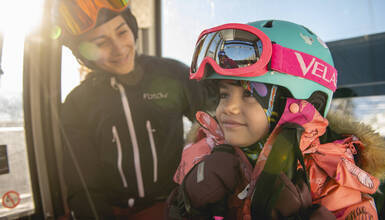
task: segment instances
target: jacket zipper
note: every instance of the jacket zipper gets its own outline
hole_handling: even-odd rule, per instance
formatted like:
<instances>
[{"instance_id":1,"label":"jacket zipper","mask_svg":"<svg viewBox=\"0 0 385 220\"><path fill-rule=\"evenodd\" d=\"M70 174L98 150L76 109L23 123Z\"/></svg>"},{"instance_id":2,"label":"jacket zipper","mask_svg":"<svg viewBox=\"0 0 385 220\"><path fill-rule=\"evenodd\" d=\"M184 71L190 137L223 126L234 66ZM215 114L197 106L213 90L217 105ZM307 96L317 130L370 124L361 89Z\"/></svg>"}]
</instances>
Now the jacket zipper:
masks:
<instances>
[{"instance_id":1,"label":"jacket zipper","mask_svg":"<svg viewBox=\"0 0 385 220\"><path fill-rule=\"evenodd\" d=\"M153 134L154 131L155 133L155 129L152 129L151 124L151 123L148 119L146 122L146 126L149 137L150 144L152 153L153 161L153 182L157 182L158 174L158 161L156 149Z\"/></svg>"},{"instance_id":2,"label":"jacket zipper","mask_svg":"<svg viewBox=\"0 0 385 220\"><path fill-rule=\"evenodd\" d=\"M122 164L122 149L120 140L118 132L115 125L114 127L113 125L112 129L113 137L113 142L117 143L116 144L118 156L117 157L117 165L123 184L124 187L127 188L127 181L123 171Z\"/></svg>"},{"instance_id":3,"label":"jacket zipper","mask_svg":"<svg viewBox=\"0 0 385 220\"><path fill-rule=\"evenodd\" d=\"M116 82L116 80L113 76L111 79L111 86L118 89L120 93L123 107L126 119L128 126L132 144L134 157L134 161L136 177L138 190L139 197L143 197L145 196L143 180L141 168L140 157L139 149L136 134L134 127L132 116L130 109L129 104L124 87L120 84Z\"/></svg>"}]
</instances>

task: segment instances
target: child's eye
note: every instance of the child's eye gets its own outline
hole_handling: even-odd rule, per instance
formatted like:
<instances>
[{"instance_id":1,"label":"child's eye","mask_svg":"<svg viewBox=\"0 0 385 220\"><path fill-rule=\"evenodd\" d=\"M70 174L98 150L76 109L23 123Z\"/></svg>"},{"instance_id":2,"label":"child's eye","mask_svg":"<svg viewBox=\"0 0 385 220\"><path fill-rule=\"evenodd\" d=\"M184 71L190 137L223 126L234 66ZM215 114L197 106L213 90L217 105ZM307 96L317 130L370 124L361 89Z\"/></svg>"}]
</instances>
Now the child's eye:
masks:
<instances>
[{"instance_id":1,"label":"child's eye","mask_svg":"<svg viewBox=\"0 0 385 220\"><path fill-rule=\"evenodd\" d=\"M224 99L228 97L228 94L225 92L220 92L219 95L219 99Z\"/></svg>"}]
</instances>

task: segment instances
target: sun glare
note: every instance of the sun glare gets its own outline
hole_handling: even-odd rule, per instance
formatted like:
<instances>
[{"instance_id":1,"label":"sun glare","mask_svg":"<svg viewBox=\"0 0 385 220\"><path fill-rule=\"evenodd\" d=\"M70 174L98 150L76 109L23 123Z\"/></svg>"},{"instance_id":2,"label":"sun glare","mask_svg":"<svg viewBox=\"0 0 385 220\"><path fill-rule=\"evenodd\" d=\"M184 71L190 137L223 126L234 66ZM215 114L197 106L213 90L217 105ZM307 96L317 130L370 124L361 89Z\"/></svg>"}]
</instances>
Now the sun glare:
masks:
<instances>
[{"instance_id":1,"label":"sun glare","mask_svg":"<svg viewBox=\"0 0 385 220\"><path fill-rule=\"evenodd\" d=\"M22 90L23 53L24 47L24 39L27 34L38 26L41 22L43 5L44 0L0 0L0 33L4 38L1 61L1 67L4 72L0 79L0 90L2 94L9 92L21 92Z\"/></svg>"},{"instance_id":2,"label":"sun glare","mask_svg":"<svg viewBox=\"0 0 385 220\"><path fill-rule=\"evenodd\" d=\"M16 1L10 0L0 0L0 31L4 33L5 32L9 32L21 34L25 35L25 34L29 32L35 28L39 25L42 17L43 5L43 0L20 0Z\"/></svg>"}]
</instances>

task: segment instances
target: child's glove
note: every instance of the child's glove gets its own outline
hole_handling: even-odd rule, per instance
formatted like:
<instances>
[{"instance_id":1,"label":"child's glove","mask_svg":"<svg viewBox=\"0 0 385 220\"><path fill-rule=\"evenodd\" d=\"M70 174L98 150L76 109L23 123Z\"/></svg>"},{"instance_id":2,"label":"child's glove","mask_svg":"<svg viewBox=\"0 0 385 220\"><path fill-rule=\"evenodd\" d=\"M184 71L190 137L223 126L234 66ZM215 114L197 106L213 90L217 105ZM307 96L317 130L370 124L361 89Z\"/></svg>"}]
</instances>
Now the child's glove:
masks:
<instances>
[{"instance_id":1,"label":"child's glove","mask_svg":"<svg viewBox=\"0 0 385 220\"><path fill-rule=\"evenodd\" d=\"M191 202L191 206L197 209L202 209L210 212L213 210L207 210L219 203L226 205L227 196L233 193L237 184L240 179L240 174L239 161L233 148L229 145L219 145L214 148L213 152L202 161L194 167L186 177L184 181L185 185L185 190ZM223 207L224 211L227 208Z\"/></svg>"},{"instance_id":2,"label":"child's glove","mask_svg":"<svg viewBox=\"0 0 385 220\"><path fill-rule=\"evenodd\" d=\"M280 219L284 217L295 216L299 216L303 219L335 219L335 216L328 210L324 207L320 205L312 205L312 201L311 194L309 188L305 182L301 180L294 184L285 174L281 173L280 178L284 186L278 198L272 213L273 219Z\"/></svg>"}]
</instances>

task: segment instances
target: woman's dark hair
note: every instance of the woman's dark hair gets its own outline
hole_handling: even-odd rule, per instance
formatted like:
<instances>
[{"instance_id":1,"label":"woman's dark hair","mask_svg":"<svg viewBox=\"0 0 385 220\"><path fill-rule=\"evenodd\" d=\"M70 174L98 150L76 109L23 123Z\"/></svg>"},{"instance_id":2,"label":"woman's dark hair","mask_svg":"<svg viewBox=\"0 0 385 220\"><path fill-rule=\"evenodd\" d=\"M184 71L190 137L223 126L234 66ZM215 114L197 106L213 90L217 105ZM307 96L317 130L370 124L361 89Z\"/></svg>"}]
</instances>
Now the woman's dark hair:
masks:
<instances>
[{"instance_id":1,"label":"woman's dark hair","mask_svg":"<svg viewBox=\"0 0 385 220\"><path fill-rule=\"evenodd\" d=\"M96 27L105 23L110 20L116 16L120 14L123 17L127 24L130 28L134 36L135 40L137 39L138 31L138 26L137 21L133 14L132 14L130 9L128 6L125 10L119 13L114 12L110 10L104 8L100 10L98 16L95 27Z\"/></svg>"}]
</instances>

